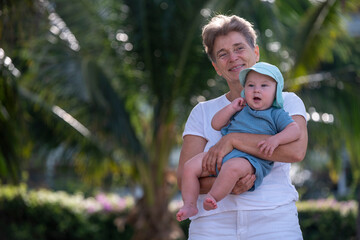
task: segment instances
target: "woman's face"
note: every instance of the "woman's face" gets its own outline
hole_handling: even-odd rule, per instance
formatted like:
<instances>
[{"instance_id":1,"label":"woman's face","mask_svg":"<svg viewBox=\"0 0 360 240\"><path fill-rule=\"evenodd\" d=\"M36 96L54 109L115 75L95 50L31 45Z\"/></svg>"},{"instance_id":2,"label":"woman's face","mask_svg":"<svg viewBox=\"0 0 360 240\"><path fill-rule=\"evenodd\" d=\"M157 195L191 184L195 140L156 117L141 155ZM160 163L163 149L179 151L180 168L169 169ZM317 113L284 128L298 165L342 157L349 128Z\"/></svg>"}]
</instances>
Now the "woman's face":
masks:
<instances>
[{"instance_id":1,"label":"woman's face","mask_svg":"<svg viewBox=\"0 0 360 240\"><path fill-rule=\"evenodd\" d=\"M217 62L213 62L213 66L217 72L217 74L223 77L228 81L239 81L239 74L241 70L248 68L254 65L259 59L259 50L258 46L252 48L247 42L245 38L241 33L233 31L227 34L228 35L219 36L215 39L214 46L214 56Z\"/></svg>"}]
</instances>

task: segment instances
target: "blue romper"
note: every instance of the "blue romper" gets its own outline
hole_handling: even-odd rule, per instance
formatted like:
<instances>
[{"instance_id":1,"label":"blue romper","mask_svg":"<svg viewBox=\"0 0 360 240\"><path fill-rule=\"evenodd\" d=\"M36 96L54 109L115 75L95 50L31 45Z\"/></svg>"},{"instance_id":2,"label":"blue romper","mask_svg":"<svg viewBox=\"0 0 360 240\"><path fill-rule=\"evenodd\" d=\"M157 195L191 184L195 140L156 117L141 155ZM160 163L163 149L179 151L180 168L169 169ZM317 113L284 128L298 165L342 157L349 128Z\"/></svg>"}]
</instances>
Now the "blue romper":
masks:
<instances>
[{"instance_id":1,"label":"blue romper","mask_svg":"<svg viewBox=\"0 0 360 240\"><path fill-rule=\"evenodd\" d=\"M220 130L223 136L229 133L236 132L258 134L274 135L281 131L289 124L294 120L281 108L270 107L269 109L259 111L251 109L247 104L242 110L234 114L230 120L230 123L225 127ZM248 191L254 191L262 182L264 177L269 173L273 166L273 162L261 159L241 151L235 149L223 158L222 165L228 160L232 158L246 158L255 169L255 173L256 179L253 187Z\"/></svg>"}]
</instances>

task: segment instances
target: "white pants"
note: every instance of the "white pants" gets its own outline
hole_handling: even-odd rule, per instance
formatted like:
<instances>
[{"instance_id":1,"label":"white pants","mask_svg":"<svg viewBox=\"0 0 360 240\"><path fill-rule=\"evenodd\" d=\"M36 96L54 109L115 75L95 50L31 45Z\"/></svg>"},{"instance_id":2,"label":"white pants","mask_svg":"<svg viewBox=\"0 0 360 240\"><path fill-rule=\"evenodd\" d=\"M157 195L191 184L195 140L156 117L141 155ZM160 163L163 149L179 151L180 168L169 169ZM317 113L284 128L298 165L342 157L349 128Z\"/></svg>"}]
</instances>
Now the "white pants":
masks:
<instances>
[{"instance_id":1,"label":"white pants","mask_svg":"<svg viewBox=\"0 0 360 240\"><path fill-rule=\"evenodd\" d=\"M208 216L200 217L191 221L189 229L189 240L272 240L303 240L299 224L297 210L294 202L287 205L278 207L274 209L264 210L243 210L224 212Z\"/></svg>"}]
</instances>

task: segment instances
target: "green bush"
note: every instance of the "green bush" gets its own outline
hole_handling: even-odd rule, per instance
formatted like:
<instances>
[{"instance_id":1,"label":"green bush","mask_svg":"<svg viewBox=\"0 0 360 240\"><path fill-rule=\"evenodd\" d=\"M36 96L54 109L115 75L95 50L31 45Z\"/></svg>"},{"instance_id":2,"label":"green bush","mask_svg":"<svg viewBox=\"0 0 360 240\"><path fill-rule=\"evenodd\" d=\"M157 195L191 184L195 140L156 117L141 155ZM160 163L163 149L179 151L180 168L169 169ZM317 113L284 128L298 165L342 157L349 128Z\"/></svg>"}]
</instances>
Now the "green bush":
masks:
<instances>
[{"instance_id":1,"label":"green bush","mask_svg":"<svg viewBox=\"0 0 360 240\"><path fill-rule=\"evenodd\" d=\"M47 190L29 191L25 186L15 187L0 185L0 227L1 239L8 240L70 240L75 239L80 240L117 239L126 240L131 238L133 229L125 224L125 219L129 209L134 205L132 200L113 195L107 195L101 194L94 198L85 198L81 195L69 195L63 192L52 192ZM331 199L297 202L300 224L304 239L309 240L317 239L338 240L348 240L355 239L356 233L356 221L357 205L355 201L340 202ZM188 235L189 220L179 223L186 236ZM174 202L170 208L175 213L181 204Z\"/></svg>"},{"instance_id":2,"label":"green bush","mask_svg":"<svg viewBox=\"0 0 360 240\"><path fill-rule=\"evenodd\" d=\"M302 230L304 239L309 240L325 239L330 240L345 240L356 239L356 226L357 204L355 201L339 202L333 199L323 199L319 200L311 200L297 203L298 208L300 225Z\"/></svg>"},{"instance_id":3,"label":"green bush","mask_svg":"<svg viewBox=\"0 0 360 240\"><path fill-rule=\"evenodd\" d=\"M120 211L112 206L111 201L107 201L107 205L103 206L94 199L85 199L80 196L71 196L62 192L54 193L45 190L37 191L27 191L24 186L18 187L0 186L0 225L1 239L8 240L61 240L84 239L88 240L107 239L129 239L132 233L131 228L121 223L127 212L125 208ZM105 199L103 198L103 204Z\"/></svg>"}]
</instances>

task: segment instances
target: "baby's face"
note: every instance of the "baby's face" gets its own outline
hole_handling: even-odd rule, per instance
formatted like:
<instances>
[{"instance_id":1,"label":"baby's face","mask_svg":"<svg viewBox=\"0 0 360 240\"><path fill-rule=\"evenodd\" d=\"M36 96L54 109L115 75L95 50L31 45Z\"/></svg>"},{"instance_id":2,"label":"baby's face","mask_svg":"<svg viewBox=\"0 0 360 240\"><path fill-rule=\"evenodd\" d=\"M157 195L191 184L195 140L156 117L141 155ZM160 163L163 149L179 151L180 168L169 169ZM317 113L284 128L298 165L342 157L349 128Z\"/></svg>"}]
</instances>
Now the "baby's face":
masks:
<instances>
[{"instance_id":1,"label":"baby's face","mask_svg":"<svg viewBox=\"0 0 360 240\"><path fill-rule=\"evenodd\" d=\"M252 109L257 110L263 110L267 109L272 106L276 95L276 88L277 84L275 80L269 76L258 73L254 71L250 71L247 75L245 85L244 87L245 91L245 98L247 103Z\"/></svg>"}]
</instances>

